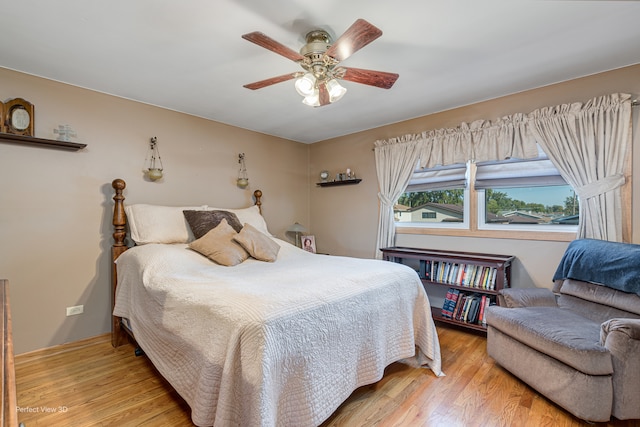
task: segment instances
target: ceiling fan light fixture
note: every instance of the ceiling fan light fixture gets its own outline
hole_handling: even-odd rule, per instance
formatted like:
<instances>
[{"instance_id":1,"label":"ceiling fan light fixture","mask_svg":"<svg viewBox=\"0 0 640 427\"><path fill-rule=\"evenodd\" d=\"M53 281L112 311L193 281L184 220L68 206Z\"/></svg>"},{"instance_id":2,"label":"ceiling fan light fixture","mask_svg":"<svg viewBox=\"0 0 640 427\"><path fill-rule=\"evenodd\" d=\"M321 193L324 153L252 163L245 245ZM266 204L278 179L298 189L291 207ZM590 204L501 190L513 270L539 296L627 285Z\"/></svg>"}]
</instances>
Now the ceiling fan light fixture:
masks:
<instances>
[{"instance_id":1,"label":"ceiling fan light fixture","mask_svg":"<svg viewBox=\"0 0 640 427\"><path fill-rule=\"evenodd\" d=\"M317 89L315 89L313 93L307 96L305 96L302 102L306 105L314 107L316 107L320 106L319 97L319 93Z\"/></svg>"},{"instance_id":2,"label":"ceiling fan light fixture","mask_svg":"<svg viewBox=\"0 0 640 427\"><path fill-rule=\"evenodd\" d=\"M301 77L296 80L295 85L296 90L301 96L306 97L313 95L316 90L315 88L316 80L315 76L310 72L305 74Z\"/></svg>"},{"instance_id":3,"label":"ceiling fan light fixture","mask_svg":"<svg viewBox=\"0 0 640 427\"><path fill-rule=\"evenodd\" d=\"M348 90L341 85L336 79L332 79L326 82L326 87L329 94L330 103L336 102L342 98L347 91Z\"/></svg>"}]
</instances>

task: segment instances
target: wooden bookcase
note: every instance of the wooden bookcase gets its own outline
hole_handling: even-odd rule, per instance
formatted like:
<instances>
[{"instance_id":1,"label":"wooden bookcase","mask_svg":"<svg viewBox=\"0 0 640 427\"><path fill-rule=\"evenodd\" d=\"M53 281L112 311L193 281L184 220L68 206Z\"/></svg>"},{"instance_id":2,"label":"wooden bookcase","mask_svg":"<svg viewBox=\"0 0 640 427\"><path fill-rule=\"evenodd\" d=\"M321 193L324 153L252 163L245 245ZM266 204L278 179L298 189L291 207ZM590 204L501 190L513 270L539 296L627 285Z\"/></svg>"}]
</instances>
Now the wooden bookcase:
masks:
<instances>
[{"instance_id":1,"label":"wooden bookcase","mask_svg":"<svg viewBox=\"0 0 640 427\"><path fill-rule=\"evenodd\" d=\"M452 290L457 290L459 300L464 296L475 296L478 300L477 305L488 298L491 303L498 304L497 294L501 289L511 287L511 266L515 256L439 250L404 247L391 247L381 249L385 260L398 263L410 264L417 268L424 287L428 291L430 287L445 287ZM486 324L482 323L481 319L475 322L471 322L455 319L455 312L451 318L444 315L442 305L436 306L432 305L432 315L435 320L479 331L486 332Z\"/></svg>"}]
</instances>

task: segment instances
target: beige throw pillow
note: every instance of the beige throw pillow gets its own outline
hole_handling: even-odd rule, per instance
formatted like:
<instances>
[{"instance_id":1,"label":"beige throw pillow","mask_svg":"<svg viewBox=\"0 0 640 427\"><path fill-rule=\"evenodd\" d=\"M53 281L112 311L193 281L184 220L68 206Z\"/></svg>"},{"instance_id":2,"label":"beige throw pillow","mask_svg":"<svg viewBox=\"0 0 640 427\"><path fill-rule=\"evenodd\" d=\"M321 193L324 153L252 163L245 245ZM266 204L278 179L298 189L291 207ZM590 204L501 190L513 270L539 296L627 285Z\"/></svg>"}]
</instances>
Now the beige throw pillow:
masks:
<instances>
[{"instance_id":1,"label":"beige throw pillow","mask_svg":"<svg viewBox=\"0 0 640 427\"><path fill-rule=\"evenodd\" d=\"M272 262L276 260L280 247L279 245L268 236L264 234L250 224L245 222L243 229L232 239L239 243L252 257L262 261Z\"/></svg>"},{"instance_id":2,"label":"beige throw pillow","mask_svg":"<svg viewBox=\"0 0 640 427\"><path fill-rule=\"evenodd\" d=\"M219 225L209 231L202 237L190 243L189 247L221 265L228 266L234 266L239 264L246 260L249 256L246 250L239 244L232 239L238 234L228 223L226 219L221 219Z\"/></svg>"}]
</instances>

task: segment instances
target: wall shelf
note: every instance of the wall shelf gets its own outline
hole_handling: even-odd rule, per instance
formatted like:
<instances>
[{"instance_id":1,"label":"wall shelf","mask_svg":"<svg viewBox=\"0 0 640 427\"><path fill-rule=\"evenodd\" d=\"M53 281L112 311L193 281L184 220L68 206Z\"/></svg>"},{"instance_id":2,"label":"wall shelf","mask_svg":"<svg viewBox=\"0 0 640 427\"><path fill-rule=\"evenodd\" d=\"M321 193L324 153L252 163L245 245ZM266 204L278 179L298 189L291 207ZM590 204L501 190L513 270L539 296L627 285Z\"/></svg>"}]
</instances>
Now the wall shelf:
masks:
<instances>
[{"instance_id":1,"label":"wall shelf","mask_svg":"<svg viewBox=\"0 0 640 427\"><path fill-rule=\"evenodd\" d=\"M324 187L337 186L344 185L357 184L363 180L361 179L350 179L346 180L338 181L334 181L322 182L316 184L319 186Z\"/></svg>"},{"instance_id":2,"label":"wall shelf","mask_svg":"<svg viewBox=\"0 0 640 427\"><path fill-rule=\"evenodd\" d=\"M87 144L69 142L39 138L29 136L17 135L5 133L0 133L0 142L43 147L61 149L71 151L76 151L85 148Z\"/></svg>"}]
</instances>

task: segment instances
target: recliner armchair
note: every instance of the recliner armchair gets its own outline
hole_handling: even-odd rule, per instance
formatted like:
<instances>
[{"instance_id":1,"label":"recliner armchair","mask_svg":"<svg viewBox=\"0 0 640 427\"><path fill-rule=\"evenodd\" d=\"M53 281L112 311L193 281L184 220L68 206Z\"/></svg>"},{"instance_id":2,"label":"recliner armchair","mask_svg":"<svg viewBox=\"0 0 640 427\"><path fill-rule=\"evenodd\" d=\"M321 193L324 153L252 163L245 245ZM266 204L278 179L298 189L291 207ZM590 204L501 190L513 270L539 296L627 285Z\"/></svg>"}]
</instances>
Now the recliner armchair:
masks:
<instances>
[{"instance_id":1,"label":"recliner armchair","mask_svg":"<svg viewBox=\"0 0 640 427\"><path fill-rule=\"evenodd\" d=\"M640 246L583 239L571 243L556 272L554 289L505 289L499 294L500 306L490 306L487 312L487 351L499 364L542 394L577 417L589 421L607 421L613 416L619 419L640 419ZM634 274L613 272L605 273L610 268L635 268ZM595 277L600 281L604 277L613 278L611 283L590 283L586 277ZM637 286L637 292L627 292L618 289L630 290ZM598 270L595 274L586 270Z\"/></svg>"}]
</instances>

